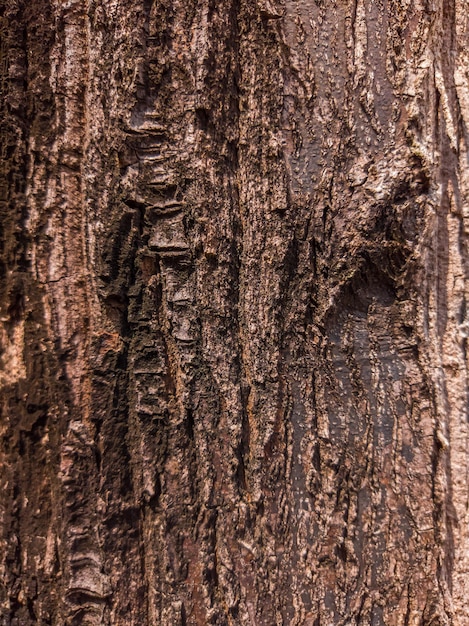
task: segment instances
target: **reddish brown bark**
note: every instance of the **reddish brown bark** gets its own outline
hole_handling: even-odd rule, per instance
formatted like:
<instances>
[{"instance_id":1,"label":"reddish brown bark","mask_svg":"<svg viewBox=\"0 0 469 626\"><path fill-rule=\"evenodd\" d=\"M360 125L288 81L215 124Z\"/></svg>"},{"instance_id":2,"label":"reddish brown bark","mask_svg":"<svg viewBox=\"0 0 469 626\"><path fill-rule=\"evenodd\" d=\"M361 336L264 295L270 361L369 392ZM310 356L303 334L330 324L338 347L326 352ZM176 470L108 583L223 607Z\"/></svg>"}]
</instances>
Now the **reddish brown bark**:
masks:
<instances>
[{"instance_id":1,"label":"reddish brown bark","mask_svg":"<svg viewBox=\"0 0 469 626\"><path fill-rule=\"evenodd\" d=\"M467 270L469 70L467 0L425 2L289 0L279 4L269 1L79 0L2 1L1 8L2 163L0 172L1 276L0 616L3 624L177 625L228 624L367 625L466 624L468 571Z\"/></svg>"}]
</instances>

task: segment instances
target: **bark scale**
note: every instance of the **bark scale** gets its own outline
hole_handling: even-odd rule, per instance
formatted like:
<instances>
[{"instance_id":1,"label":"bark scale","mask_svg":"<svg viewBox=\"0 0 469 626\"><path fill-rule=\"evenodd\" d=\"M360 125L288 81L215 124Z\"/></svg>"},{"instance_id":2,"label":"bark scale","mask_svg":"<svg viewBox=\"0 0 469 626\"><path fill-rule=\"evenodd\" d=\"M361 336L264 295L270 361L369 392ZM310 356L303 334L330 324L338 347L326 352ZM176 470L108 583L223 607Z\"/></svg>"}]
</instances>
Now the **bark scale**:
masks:
<instances>
[{"instance_id":1,"label":"bark scale","mask_svg":"<svg viewBox=\"0 0 469 626\"><path fill-rule=\"evenodd\" d=\"M467 364L467 283L469 68L467 0L404 1L238 0L36 0L1 1L2 162L0 175L1 279L0 616L3 624L203 625L468 624L469 568Z\"/></svg>"}]
</instances>

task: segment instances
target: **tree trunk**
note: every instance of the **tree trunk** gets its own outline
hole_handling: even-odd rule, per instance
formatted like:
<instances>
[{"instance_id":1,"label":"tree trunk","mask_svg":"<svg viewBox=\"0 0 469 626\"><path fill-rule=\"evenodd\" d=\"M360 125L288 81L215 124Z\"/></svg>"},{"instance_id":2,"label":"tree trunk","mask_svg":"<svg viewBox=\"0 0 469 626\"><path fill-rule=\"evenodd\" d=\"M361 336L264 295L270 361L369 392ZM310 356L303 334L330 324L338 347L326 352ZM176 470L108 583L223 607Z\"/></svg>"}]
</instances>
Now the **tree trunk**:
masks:
<instances>
[{"instance_id":1,"label":"tree trunk","mask_svg":"<svg viewBox=\"0 0 469 626\"><path fill-rule=\"evenodd\" d=\"M2 343L0 381L0 619L2 625L220 626L225 625L469 625L469 580L467 311L469 202L469 0L460 0L70 0L1 0L0 338Z\"/></svg>"}]
</instances>

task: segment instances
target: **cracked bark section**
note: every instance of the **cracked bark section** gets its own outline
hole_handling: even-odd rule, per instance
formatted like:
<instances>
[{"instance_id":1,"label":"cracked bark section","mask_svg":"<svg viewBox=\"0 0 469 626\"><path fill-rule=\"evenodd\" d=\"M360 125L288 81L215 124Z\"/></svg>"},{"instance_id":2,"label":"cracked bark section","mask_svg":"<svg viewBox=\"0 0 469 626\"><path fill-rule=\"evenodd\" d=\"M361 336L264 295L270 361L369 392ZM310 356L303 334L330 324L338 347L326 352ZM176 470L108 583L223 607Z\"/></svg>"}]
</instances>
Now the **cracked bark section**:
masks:
<instances>
[{"instance_id":1,"label":"cracked bark section","mask_svg":"<svg viewBox=\"0 0 469 626\"><path fill-rule=\"evenodd\" d=\"M467 375L467 221L468 217L467 120L469 113L467 0L432 3L357 0L327 5L320 1L109 0L5 2L0 6L2 117L0 189L1 271L0 619L6 624L206 625L463 624L467 621L468 528Z\"/></svg>"}]
</instances>

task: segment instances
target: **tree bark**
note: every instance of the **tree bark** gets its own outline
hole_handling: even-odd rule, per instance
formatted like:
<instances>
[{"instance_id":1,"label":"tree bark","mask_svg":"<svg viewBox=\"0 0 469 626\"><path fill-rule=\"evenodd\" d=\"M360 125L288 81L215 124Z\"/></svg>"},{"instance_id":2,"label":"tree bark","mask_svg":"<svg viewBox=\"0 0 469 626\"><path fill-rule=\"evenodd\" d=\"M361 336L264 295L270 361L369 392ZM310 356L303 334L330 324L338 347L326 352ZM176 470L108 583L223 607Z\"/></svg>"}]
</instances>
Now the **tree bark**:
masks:
<instances>
[{"instance_id":1,"label":"tree bark","mask_svg":"<svg viewBox=\"0 0 469 626\"><path fill-rule=\"evenodd\" d=\"M1 0L0 333L0 618L3 625L306 625L469 625L469 585L467 307L469 200L469 4L467 0L254 0Z\"/></svg>"}]
</instances>

